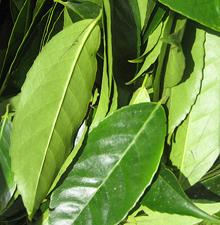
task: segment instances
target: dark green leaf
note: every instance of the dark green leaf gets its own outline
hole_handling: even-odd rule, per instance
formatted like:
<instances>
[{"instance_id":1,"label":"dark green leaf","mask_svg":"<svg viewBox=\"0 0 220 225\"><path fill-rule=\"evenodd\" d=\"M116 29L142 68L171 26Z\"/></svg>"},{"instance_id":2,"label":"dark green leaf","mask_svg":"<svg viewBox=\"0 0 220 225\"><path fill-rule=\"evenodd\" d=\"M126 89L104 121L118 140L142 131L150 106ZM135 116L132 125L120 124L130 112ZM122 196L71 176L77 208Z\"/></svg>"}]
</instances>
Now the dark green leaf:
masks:
<instances>
[{"instance_id":1,"label":"dark green leaf","mask_svg":"<svg viewBox=\"0 0 220 225\"><path fill-rule=\"evenodd\" d=\"M0 214L5 209L14 193L16 186L14 182L13 175L11 169L11 162L9 154L10 141L10 137L12 128L11 117L8 113L8 110L2 118L0 125L0 182L1 186L0 190Z\"/></svg>"},{"instance_id":2,"label":"dark green leaf","mask_svg":"<svg viewBox=\"0 0 220 225\"><path fill-rule=\"evenodd\" d=\"M197 207L193 203L186 195L179 184L174 174L172 174L168 169L162 168L157 179L153 184L150 189L143 198L142 203L151 209L157 211L164 213L176 214L183 215L191 216L210 221L215 222L220 222L217 218L211 216Z\"/></svg>"},{"instance_id":3,"label":"dark green leaf","mask_svg":"<svg viewBox=\"0 0 220 225\"><path fill-rule=\"evenodd\" d=\"M150 183L158 167L163 149L165 133L165 115L161 106L153 103L142 103L123 108L117 111L103 121L95 128L90 133L83 153L61 186L56 189L52 195L50 206L51 209L49 222L52 225L64 224L69 225L76 225L81 224L85 225L94 224L111 225L119 223L127 214L129 210L133 207L145 189Z\"/></svg>"},{"instance_id":4,"label":"dark green leaf","mask_svg":"<svg viewBox=\"0 0 220 225\"><path fill-rule=\"evenodd\" d=\"M218 0L207 1L207 0L200 1L194 0L158 0L162 3L169 7L173 10L184 15L185 16L198 22L218 31L220 31L220 22L219 24L220 16L220 1Z\"/></svg>"}]
</instances>

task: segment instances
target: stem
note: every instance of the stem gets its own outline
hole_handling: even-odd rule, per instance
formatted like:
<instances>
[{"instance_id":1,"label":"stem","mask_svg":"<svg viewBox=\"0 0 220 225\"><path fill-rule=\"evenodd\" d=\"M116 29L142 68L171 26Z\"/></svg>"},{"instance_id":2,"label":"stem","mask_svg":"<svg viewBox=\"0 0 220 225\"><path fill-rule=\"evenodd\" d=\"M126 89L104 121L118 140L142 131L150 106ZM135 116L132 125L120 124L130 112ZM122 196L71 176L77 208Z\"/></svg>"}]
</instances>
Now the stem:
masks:
<instances>
[{"instance_id":1,"label":"stem","mask_svg":"<svg viewBox=\"0 0 220 225\"><path fill-rule=\"evenodd\" d=\"M166 55L166 52L168 45L167 43L163 43L161 48L161 52L158 59L158 65L155 77L153 86L154 92L153 101L158 101L160 97L160 89L162 74L163 67L164 63L164 59ZM169 35L171 31L174 19L174 15L176 15L172 12L170 12L169 16L164 32L163 37L165 37Z\"/></svg>"}]
</instances>

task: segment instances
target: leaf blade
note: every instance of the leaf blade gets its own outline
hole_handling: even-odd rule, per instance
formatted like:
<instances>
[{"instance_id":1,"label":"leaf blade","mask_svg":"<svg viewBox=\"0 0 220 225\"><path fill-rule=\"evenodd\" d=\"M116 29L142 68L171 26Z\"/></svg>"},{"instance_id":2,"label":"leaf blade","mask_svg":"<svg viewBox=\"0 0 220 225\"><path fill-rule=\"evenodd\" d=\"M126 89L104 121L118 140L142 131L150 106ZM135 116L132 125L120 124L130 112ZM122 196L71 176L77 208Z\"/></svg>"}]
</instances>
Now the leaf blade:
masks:
<instances>
[{"instance_id":1,"label":"leaf blade","mask_svg":"<svg viewBox=\"0 0 220 225\"><path fill-rule=\"evenodd\" d=\"M80 159L75 165L65 181L52 195L50 206L53 209L50 214L50 224L56 225L61 223L72 224L89 224L92 220L92 224L114 224L119 222L133 206L151 180L159 163L162 152L165 133L165 120L164 113L161 107L152 103L144 103L130 106L117 111L107 118L91 131L84 153ZM158 132L157 139L148 144L149 151L145 150L145 145L141 143L143 138L148 140L154 136L149 129L145 130L146 126L152 128L153 124L161 127L161 132ZM122 177L118 179L120 169L129 176L134 168L129 167L130 163L134 162L134 158L139 161L134 165L138 171L134 177L130 176L130 180ZM133 177L138 182L141 180L139 184L134 187L132 193L128 198L126 188L127 187L133 188ZM149 168L140 158L147 158L145 154L148 155ZM139 152L135 157L135 151L134 142L139 146ZM116 207L114 203L117 201L119 191L121 204ZM136 122L126 122L136 115ZM97 210L97 204L103 207L103 210ZM83 185L83 176L86 179ZM147 171L145 177L141 176ZM154 128L154 133L158 129ZM96 149L96 151L91 151L91 149ZM154 150L154 154L149 153ZM120 184L120 180L125 183ZM118 141L114 140L117 136Z\"/></svg>"},{"instance_id":2,"label":"leaf blade","mask_svg":"<svg viewBox=\"0 0 220 225\"><path fill-rule=\"evenodd\" d=\"M98 48L100 31L96 24L98 20L84 20L67 28L52 39L44 48L29 72L28 77L23 88L18 108L15 116L11 150L12 154L12 164L18 189L22 196L26 208L30 217L32 216L47 193L61 165L70 152L72 145L72 138L73 134L77 129L85 116L89 102L91 98L91 93L96 73L96 52ZM32 149L36 157L34 159L32 153L27 149ZM79 91L83 86L85 89L84 93ZM37 146L33 145L38 139L40 140ZM41 99L44 99L44 107L41 103ZM56 54L54 54L54 46L56 46L55 50ZM62 124L66 124L64 129ZM85 62L88 62L85 68ZM23 140L21 143L18 139ZM33 131L33 135L29 132ZM33 122L32 118L35 118Z\"/></svg>"}]
</instances>

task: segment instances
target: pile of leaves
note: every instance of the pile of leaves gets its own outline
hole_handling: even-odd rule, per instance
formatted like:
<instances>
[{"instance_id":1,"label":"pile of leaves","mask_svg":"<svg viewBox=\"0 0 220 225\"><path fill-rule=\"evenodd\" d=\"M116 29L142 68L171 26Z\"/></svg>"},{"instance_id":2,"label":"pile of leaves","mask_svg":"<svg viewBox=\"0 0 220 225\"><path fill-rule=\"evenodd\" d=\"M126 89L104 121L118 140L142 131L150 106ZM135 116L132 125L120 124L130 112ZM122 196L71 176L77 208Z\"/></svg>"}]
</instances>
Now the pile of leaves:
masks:
<instances>
[{"instance_id":1,"label":"pile of leaves","mask_svg":"<svg viewBox=\"0 0 220 225\"><path fill-rule=\"evenodd\" d=\"M218 214L220 210L220 35L220 1L175 0L69 0L65 1L59 0L0 0L0 111L1 115L0 134L0 225L112 225L116 224L137 225L203 225L220 224Z\"/></svg>"}]
</instances>

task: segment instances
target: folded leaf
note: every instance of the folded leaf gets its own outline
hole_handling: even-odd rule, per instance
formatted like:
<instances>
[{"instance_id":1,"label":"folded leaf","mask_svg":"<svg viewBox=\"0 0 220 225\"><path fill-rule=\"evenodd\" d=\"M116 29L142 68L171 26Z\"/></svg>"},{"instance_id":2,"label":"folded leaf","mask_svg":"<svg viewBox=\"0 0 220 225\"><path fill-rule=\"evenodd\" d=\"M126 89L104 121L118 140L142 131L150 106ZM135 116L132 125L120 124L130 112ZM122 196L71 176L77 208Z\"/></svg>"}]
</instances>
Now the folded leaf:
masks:
<instances>
[{"instance_id":1,"label":"folded leaf","mask_svg":"<svg viewBox=\"0 0 220 225\"><path fill-rule=\"evenodd\" d=\"M96 73L96 53L99 46L99 39L100 31L98 26L96 25L98 20L84 20L68 27L51 39L41 52L29 72L21 93L20 99L13 124L14 124L14 129L12 133L12 142L11 149L12 165L17 185L25 206L31 218L42 201L45 198L50 187L62 164L72 149L73 136L85 116L90 99Z\"/></svg>"},{"instance_id":2,"label":"folded leaf","mask_svg":"<svg viewBox=\"0 0 220 225\"><path fill-rule=\"evenodd\" d=\"M186 195L179 184L175 176L172 172L167 169L163 168L160 172L158 177L144 197L141 203L146 206L152 210L164 213L176 214L190 216L214 222L220 222L217 218L211 216L197 207L193 203Z\"/></svg>"},{"instance_id":3,"label":"folded leaf","mask_svg":"<svg viewBox=\"0 0 220 225\"><path fill-rule=\"evenodd\" d=\"M146 188L150 183L158 167L163 150L164 139L165 135L165 115L161 106L153 103L141 103L120 109L104 120L95 128L89 134L86 146L81 156L60 187L59 187L52 193L50 205L51 211L50 213L49 224L54 225L62 224L69 225L76 225L81 224L85 225L94 224L111 225L119 223L126 215L135 204Z\"/></svg>"},{"instance_id":4,"label":"folded leaf","mask_svg":"<svg viewBox=\"0 0 220 225\"><path fill-rule=\"evenodd\" d=\"M205 59L204 76L199 96L197 98L196 102L187 118L178 129L173 144L170 158L174 166L176 166L180 171L179 180L185 189L188 187L188 182L192 185L199 181L204 174L209 170L219 155L220 153L220 115L220 66L220 51L216 46L220 46L220 38L212 34L208 33L206 35L205 50ZM197 49L201 48L201 45L197 47ZM185 97L182 92L182 98Z\"/></svg>"}]
</instances>

